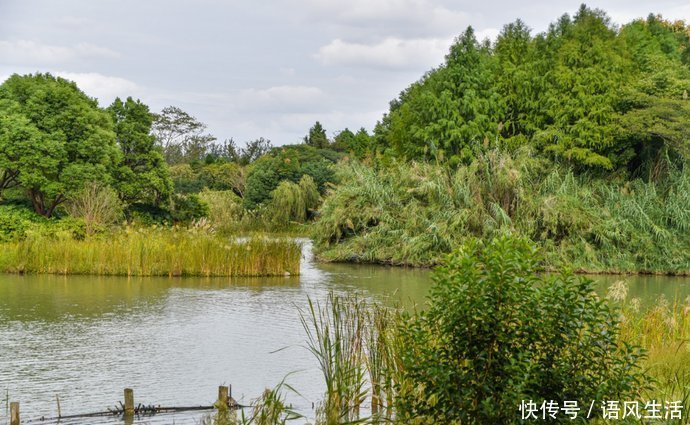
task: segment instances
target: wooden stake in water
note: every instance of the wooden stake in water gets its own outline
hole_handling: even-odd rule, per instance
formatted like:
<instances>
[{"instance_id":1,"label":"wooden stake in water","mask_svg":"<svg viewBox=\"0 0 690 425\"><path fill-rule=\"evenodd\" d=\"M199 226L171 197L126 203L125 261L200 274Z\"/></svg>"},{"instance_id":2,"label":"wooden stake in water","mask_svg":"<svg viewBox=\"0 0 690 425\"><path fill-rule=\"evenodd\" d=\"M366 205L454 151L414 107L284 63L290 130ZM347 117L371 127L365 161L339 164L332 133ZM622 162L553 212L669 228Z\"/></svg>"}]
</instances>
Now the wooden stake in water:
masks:
<instances>
[{"instance_id":1,"label":"wooden stake in water","mask_svg":"<svg viewBox=\"0 0 690 425\"><path fill-rule=\"evenodd\" d=\"M134 401L133 390L129 388L125 388L127 389L124 389L124 401L125 399L124 406L125 414L128 415L132 415L134 412Z\"/></svg>"},{"instance_id":2,"label":"wooden stake in water","mask_svg":"<svg viewBox=\"0 0 690 425\"><path fill-rule=\"evenodd\" d=\"M10 425L20 425L20 421L19 402L11 402L10 405Z\"/></svg>"},{"instance_id":3,"label":"wooden stake in water","mask_svg":"<svg viewBox=\"0 0 690 425\"><path fill-rule=\"evenodd\" d=\"M56 394L56 398L58 414L58 418L60 418L62 417L61 413L61 409L59 396L60 395Z\"/></svg>"}]
</instances>

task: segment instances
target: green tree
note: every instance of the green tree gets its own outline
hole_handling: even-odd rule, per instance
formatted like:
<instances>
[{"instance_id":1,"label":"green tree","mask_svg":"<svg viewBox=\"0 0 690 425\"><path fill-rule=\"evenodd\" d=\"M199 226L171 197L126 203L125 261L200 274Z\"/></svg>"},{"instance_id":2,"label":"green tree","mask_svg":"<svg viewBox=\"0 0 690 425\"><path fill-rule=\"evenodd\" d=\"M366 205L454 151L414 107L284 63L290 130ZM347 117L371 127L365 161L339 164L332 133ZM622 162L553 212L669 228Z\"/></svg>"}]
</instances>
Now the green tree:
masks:
<instances>
[{"instance_id":1,"label":"green tree","mask_svg":"<svg viewBox=\"0 0 690 425\"><path fill-rule=\"evenodd\" d=\"M211 145L217 138L205 132L206 125L178 107L169 106L162 109L160 114L155 115L152 129L157 141L161 145L165 159L170 164L177 164L183 162L201 161L205 157Z\"/></svg>"},{"instance_id":2,"label":"green tree","mask_svg":"<svg viewBox=\"0 0 690 425\"><path fill-rule=\"evenodd\" d=\"M281 181L286 180L297 184L304 175L310 176L316 185L319 192L324 193L327 183L335 181L335 174L333 168L333 164L337 158L337 153L325 149L319 150L307 145L294 145L275 148L269 153L251 164L248 168L243 202L246 208L253 209L271 198L271 192L277 188ZM335 154L332 158L330 154Z\"/></svg>"},{"instance_id":3,"label":"green tree","mask_svg":"<svg viewBox=\"0 0 690 425\"><path fill-rule=\"evenodd\" d=\"M118 191L120 199L128 203L144 203L158 206L168 201L172 193L173 187L167 165L151 131L153 116L145 104L128 97L124 102L118 98L107 108L113 119L118 144L122 153L122 161L116 171L116 180L115 185Z\"/></svg>"},{"instance_id":4,"label":"green tree","mask_svg":"<svg viewBox=\"0 0 690 425\"><path fill-rule=\"evenodd\" d=\"M502 108L502 102L492 82L492 59L488 47L477 42L472 27L468 28L451 47L442 66L430 72L403 92L396 101L392 102L389 114L377 128L378 138L384 138L384 144L390 146L397 155L409 158L429 157L438 160L447 160L452 164L470 161L479 147L497 136L499 119Z\"/></svg>"},{"instance_id":5,"label":"green tree","mask_svg":"<svg viewBox=\"0 0 690 425\"><path fill-rule=\"evenodd\" d=\"M303 138L304 142L308 145L320 149L327 148L329 144L329 141L325 131L319 121L315 121L317 122L310 128L308 135Z\"/></svg>"},{"instance_id":6,"label":"green tree","mask_svg":"<svg viewBox=\"0 0 690 425\"><path fill-rule=\"evenodd\" d=\"M50 217L57 207L85 186L85 182L96 181L109 185L114 166L121 160L110 118L107 113L99 108L96 101L79 90L75 83L47 74L40 74L21 76L14 74L0 86L0 166L4 168L3 178L23 187L37 214Z\"/></svg>"}]
</instances>

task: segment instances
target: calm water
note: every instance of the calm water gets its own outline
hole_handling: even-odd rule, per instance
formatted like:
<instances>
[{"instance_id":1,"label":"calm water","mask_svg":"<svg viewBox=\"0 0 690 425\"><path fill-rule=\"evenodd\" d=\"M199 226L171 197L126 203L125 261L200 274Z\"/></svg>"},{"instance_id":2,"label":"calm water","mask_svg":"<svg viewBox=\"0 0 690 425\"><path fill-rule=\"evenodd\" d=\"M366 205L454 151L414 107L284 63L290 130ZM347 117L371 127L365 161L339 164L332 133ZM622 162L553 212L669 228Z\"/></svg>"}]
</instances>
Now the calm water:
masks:
<instances>
[{"instance_id":1,"label":"calm water","mask_svg":"<svg viewBox=\"0 0 690 425\"><path fill-rule=\"evenodd\" d=\"M122 400L122 388L130 387L135 389L135 403L170 405L211 405L215 399L218 385L231 383L234 398L247 405L267 387L273 387L285 377L303 395L289 397L294 406L308 416L313 414L312 403L319 400L323 390L318 369L303 345L304 334L299 319L298 308L305 308L307 297L323 301L331 289L340 292L356 291L366 296L390 301L422 302L430 283L429 271L369 266L337 265L315 265L306 250L301 277L249 279L205 279L113 278L0 275L0 421L6 423L5 395L21 402L22 418L30 419L57 416L55 395L59 393L63 415L104 410ZM635 277L626 279L630 284L630 295L652 301L661 294L671 299L690 296L690 278ZM143 418L135 423L200 423L200 414L167 414ZM70 421L62 423L122 423L117 418L92 419L83 422ZM604 287L621 277L598 278Z\"/></svg>"}]
</instances>

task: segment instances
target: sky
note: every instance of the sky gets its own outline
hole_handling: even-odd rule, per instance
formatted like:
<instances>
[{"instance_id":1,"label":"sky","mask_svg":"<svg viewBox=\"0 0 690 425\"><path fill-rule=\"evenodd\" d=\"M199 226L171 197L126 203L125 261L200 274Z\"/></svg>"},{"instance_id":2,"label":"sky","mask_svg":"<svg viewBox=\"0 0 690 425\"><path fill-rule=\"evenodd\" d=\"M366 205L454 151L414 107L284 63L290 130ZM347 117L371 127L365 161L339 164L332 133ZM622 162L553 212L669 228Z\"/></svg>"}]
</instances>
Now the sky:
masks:
<instances>
[{"instance_id":1,"label":"sky","mask_svg":"<svg viewBox=\"0 0 690 425\"><path fill-rule=\"evenodd\" d=\"M178 106L209 126L207 130L221 141L232 138L240 144L263 136L277 145L298 143L318 119L331 137L344 128L372 130L391 100L430 69L439 65L453 40L470 24L480 39L496 37L503 25L520 18L537 34L564 13L574 14L582 1L540 0L530 2L492 1L400 0L250 0L0 0L0 82L13 74L49 72L75 81L87 95L97 98L101 106L108 106L117 96L138 98L156 112L169 105ZM620 24L655 13L670 19L690 20L690 4L685 1L600 0L586 5L605 10L614 23Z\"/></svg>"}]
</instances>

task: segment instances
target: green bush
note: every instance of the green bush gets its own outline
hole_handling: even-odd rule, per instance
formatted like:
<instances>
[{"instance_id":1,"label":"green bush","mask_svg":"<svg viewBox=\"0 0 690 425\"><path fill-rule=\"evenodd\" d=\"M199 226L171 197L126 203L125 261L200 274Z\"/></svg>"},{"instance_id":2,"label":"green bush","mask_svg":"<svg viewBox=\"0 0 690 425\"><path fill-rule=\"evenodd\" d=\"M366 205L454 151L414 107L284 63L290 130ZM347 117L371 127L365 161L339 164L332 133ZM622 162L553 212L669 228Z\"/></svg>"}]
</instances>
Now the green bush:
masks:
<instances>
[{"instance_id":1,"label":"green bush","mask_svg":"<svg viewBox=\"0 0 690 425\"><path fill-rule=\"evenodd\" d=\"M70 217L48 219L37 214L27 207L19 205L10 204L8 205L0 205L0 242L6 242L19 241L24 239L29 235L51 237L61 234L76 239L83 239L86 234L86 226L84 220Z\"/></svg>"},{"instance_id":2,"label":"green bush","mask_svg":"<svg viewBox=\"0 0 690 425\"><path fill-rule=\"evenodd\" d=\"M207 204L201 200L199 196L195 194L188 194L184 195L176 194L173 197L173 205L171 215L173 222L178 223L189 223L197 219L208 216L209 212L209 208Z\"/></svg>"},{"instance_id":3,"label":"green bush","mask_svg":"<svg viewBox=\"0 0 690 425\"><path fill-rule=\"evenodd\" d=\"M247 173L246 186L244 196L244 204L247 209L254 209L259 205L271 199L271 194L281 182L286 180L297 184L304 175L308 175L312 177L320 193L324 193L327 184L335 181L335 173L333 169L333 163L339 159L342 155L336 152L325 149L318 149L305 145L277 147L250 165Z\"/></svg>"},{"instance_id":4,"label":"green bush","mask_svg":"<svg viewBox=\"0 0 690 425\"><path fill-rule=\"evenodd\" d=\"M637 363L641 356L641 349L619 342L618 312L594 294L591 280L584 278L576 279L572 274L548 275L540 274L540 257L534 245L526 240L504 236L485 242L469 241L435 272L428 310L408 318L401 327L403 378L399 384L397 404L398 419L405 423L519 423L521 418L518 408L521 401L556 401L577 400L579 406L587 406L594 400L600 405L603 400L632 400L636 391L646 384ZM570 421L570 417L559 415L560 419Z\"/></svg>"}]
</instances>

